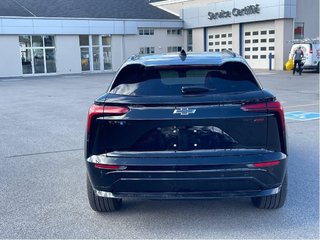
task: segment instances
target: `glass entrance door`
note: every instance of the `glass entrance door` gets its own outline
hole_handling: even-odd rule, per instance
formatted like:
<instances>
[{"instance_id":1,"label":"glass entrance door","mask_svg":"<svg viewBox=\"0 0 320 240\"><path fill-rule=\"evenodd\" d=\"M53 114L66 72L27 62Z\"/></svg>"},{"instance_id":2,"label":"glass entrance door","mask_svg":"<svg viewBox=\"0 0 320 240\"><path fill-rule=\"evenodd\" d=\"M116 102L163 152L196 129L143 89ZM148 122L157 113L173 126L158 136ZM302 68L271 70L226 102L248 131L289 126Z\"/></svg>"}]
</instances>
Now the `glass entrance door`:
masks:
<instances>
[{"instance_id":1,"label":"glass entrance door","mask_svg":"<svg viewBox=\"0 0 320 240\"><path fill-rule=\"evenodd\" d=\"M97 71L112 70L111 44L111 36L103 35L80 35L79 40L81 55L81 67L82 71Z\"/></svg>"},{"instance_id":2,"label":"glass entrance door","mask_svg":"<svg viewBox=\"0 0 320 240\"><path fill-rule=\"evenodd\" d=\"M56 73L55 47L54 40L54 36L41 36L37 35L33 36L23 35L19 37L20 49L22 68L22 74L35 74Z\"/></svg>"},{"instance_id":3,"label":"glass entrance door","mask_svg":"<svg viewBox=\"0 0 320 240\"><path fill-rule=\"evenodd\" d=\"M33 58L34 72L35 74L40 73L45 73L44 58L43 49L34 49L33 52Z\"/></svg>"}]
</instances>

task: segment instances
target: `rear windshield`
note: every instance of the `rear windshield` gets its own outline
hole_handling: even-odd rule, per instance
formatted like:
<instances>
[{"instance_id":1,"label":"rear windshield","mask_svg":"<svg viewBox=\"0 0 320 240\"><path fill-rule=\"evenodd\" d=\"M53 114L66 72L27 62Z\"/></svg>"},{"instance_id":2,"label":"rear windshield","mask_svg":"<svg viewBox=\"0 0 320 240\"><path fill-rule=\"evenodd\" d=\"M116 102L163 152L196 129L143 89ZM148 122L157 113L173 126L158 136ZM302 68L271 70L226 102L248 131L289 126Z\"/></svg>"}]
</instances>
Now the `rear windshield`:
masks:
<instances>
[{"instance_id":1,"label":"rear windshield","mask_svg":"<svg viewBox=\"0 0 320 240\"><path fill-rule=\"evenodd\" d=\"M129 65L125 67L120 71L112 85L110 92L114 94L138 96L166 96L179 95L183 94L182 88L193 88L202 89L206 91L189 92L195 94L199 93L214 94L253 91L261 89L248 67L241 63L235 62L230 62L220 66L173 66L147 67L137 64Z\"/></svg>"},{"instance_id":2,"label":"rear windshield","mask_svg":"<svg viewBox=\"0 0 320 240\"><path fill-rule=\"evenodd\" d=\"M301 47L302 52L303 51L305 57L306 55L306 53L310 51L308 50L313 47L312 46L311 44L294 44L291 49L291 50L290 54L293 55L298 48Z\"/></svg>"}]
</instances>

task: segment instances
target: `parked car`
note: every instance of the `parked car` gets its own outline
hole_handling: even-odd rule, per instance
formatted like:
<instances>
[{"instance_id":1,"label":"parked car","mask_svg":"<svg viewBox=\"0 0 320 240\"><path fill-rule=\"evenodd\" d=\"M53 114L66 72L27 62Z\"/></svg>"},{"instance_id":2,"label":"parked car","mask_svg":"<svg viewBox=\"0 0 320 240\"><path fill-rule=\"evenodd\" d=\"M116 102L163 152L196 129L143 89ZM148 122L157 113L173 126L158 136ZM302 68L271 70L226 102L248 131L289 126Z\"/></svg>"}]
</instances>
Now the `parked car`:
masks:
<instances>
[{"instance_id":1,"label":"parked car","mask_svg":"<svg viewBox=\"0 0 320 240\"><path fill-rule=\"evenodd\" d=\"M293 57L294 56L294 52L298 49L299 45L304 53L304 57L302 61L303 65L303 69L306 69L315 70L319 73L320 65L320 45L319 40L311 40L305 39L307 40L294 40L289 55L289 59Z\"/></svg>"},{"instance_id":2,"label":"parked car","mask_svg":"<svg viewBox=\"0 0 320 240\"><path fill-rule=\"evenodd\" d=\"M244 59L231 52L187 54L183 51L179 54L134 56L124 63L116 75L106 93L96 99L89 111L85 143L85 156L87 171L87 187L89 203L92 209L99 212L107 212L119 209L123 198L166 199L197 199L235 197L250 197L254 206L266 209L273 209L282 207L285 201L287 190L287 152L284 113L281 105L273 94L263 89Z\"/></svg>"}]
</instances>

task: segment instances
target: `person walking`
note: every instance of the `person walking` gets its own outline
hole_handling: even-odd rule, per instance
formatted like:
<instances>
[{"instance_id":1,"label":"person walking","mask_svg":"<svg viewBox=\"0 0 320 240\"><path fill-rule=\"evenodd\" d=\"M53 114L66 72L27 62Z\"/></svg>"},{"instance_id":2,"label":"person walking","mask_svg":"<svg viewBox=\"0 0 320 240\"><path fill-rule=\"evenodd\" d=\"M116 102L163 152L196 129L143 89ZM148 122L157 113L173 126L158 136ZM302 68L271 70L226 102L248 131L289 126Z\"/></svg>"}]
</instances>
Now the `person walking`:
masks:
<instances>
[{"instance_id":1,"label":"person walking","mask_svg":"<svg viewBox=\"0 0 320 240\"><path fill-rule=\"evenodd\" d=\"M302 72L302 59L304 56L304 54L301 48L301 46L299 46L298 49L295 50L294 55L294 60L293 75L295 75L295 73L297 69L296 68L297 63L299 68L299 70L298 68L299 74L300 76Z\"/></svg>"}]
</instances>

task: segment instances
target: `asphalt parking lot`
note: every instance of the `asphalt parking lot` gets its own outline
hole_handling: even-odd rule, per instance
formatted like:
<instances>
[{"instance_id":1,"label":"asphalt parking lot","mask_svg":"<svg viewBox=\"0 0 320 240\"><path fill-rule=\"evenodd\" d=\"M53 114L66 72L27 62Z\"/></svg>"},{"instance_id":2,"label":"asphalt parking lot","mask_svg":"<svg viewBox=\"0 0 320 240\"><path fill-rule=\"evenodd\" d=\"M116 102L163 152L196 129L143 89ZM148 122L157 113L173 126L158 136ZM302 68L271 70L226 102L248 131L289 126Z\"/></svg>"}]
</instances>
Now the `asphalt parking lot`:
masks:
<instances>
[{"instance_id":1,"label":"asphalt parking lot","mask_svg":"<svg viewBox=\"0 0 320 240\"><path fill-rule=\"evenodd\" d=\"M88 107L96 97L106 89L113 75L109 74L84 74L76 75L0 79L0 238L169 238L233 238L237 239L262 238L293 239L319 239L319 119L306 121L287 119L287 124L289 147L289 184L287 201L284 207L278 210L260 210L252 207L249 199L236 199L189 201L167 201L125 200L121 211L107 214L99 214L91 210L87 200L85 180L85 167L83 153L83 141ZM286 112L304 112L319 113L319 75L315 73L305 73L301 76L294 76L287 72L278 72L258 71L257 75L263 86L275 93L283 104Z\"/></svg>"}]
</instances>

